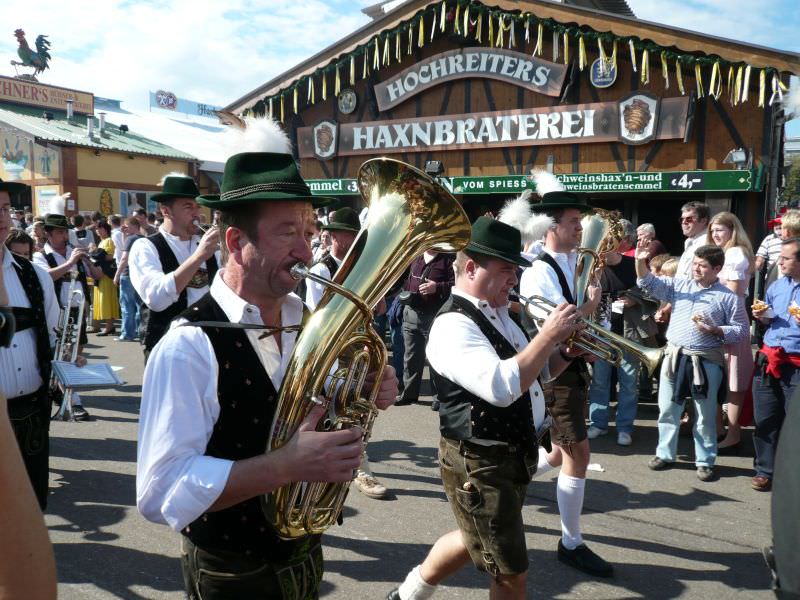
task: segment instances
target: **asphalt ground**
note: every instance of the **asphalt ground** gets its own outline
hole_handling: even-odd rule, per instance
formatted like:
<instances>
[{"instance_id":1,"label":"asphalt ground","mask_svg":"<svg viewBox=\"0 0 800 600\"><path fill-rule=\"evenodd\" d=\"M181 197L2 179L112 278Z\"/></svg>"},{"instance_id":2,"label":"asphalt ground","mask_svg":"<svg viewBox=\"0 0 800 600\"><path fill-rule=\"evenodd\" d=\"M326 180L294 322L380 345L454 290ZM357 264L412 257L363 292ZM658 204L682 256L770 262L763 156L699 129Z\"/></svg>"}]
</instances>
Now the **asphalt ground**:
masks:
<instances>
[{"instance_id":1,"label":"asphalt ground","mask_svg":"<svg viewBox=\"0 0 800 600\"><path fill-rule=\"evenodd\" d=\"M743 455L718 459L718 480L704 484L695 477L691 438L680 438L680 461L670 471L652 472L645 465L655 450L657 405L641 402L632 447L617 447L613 432L592 442L592 461L603 469L589 473L582 524L584 537L592 549L615 565L616 575L609 580L594 579L557 562L555 551L560 532L554 471L530 484L524 514L529 561L528 594L530 598L630 599L635 598L771 598L769 577L760 549L770 543L770 494L751 491L752 461L751 430L746 430ZM140 345L90 335L88 358L124 367L120 374L127 384L117 389L88 392L81 395L94 420L82 423L53 422L51 432L51 488L46 520L56 554L60 599L129 598L184 599L179 560L179 535L165 526L148 523L135 509L135 471L137 424L143 366ZM352 488L346 504L344 526L332 528L324 537L325 567L322 596L334 599L384 598L425 555L438 536L456 527L442 489L437 467L438 417L430 408L430 397L423 397L418 405L392 408L378 418L368 450L374 474L391 490L387 500L371 500ZM441 586L435 598L487 598L488 578L469 566Z\"/></svg>"}]
</instances>

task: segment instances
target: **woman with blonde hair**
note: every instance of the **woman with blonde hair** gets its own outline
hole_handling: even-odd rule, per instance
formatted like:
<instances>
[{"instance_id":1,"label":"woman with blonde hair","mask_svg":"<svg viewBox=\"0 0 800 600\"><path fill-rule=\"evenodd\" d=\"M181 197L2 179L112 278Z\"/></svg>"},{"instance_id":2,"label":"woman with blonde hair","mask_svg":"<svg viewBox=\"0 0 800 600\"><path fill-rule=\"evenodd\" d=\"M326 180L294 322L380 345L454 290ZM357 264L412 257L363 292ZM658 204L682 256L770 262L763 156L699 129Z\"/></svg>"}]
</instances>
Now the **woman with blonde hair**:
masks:
<instances>
[{"instance_id":1,"label":"woman with blonde hair","mask_svg":"<svg viewBox=\"0 0 800 600\"><path fill-rule=\"evenodd\" d=\"M720 282L742 298L743 303L748 291L749 283L754 271L754 255L751 243L739 219L731 212L721 212L713 216L708 225L708 239L725 251L725 262L719 274ZM739 343L724 346L728 375L728 389L727 400L728 428L725 437L718 445L718 455L724 455L738 452L741 441L739 418L744 397L750 383L753 372L753 357L751 339L748 337Z\"/></svg>"}]
</instances>

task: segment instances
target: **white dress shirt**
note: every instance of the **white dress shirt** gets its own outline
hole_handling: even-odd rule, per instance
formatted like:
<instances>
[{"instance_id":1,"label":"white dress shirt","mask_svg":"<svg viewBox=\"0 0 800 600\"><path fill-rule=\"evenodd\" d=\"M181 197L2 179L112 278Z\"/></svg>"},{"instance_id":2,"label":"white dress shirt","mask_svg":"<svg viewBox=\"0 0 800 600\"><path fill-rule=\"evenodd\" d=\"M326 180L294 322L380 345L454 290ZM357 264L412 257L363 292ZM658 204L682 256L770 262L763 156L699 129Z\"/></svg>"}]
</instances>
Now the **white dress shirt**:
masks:
<instances>
[{"instance_id":1,"label":"white dress shirt","mask_svg":"<svg viewBox=\"0 0 800 600\"><path fill-rule=\"evenodd\" d=\"M691 238L687 238L684 243L685 247L685 252L681 255L675 277L688 279L692 279L692 266L695 250L701 246L709 244L705 230L699 234Z\"/></svg>"},{"instance_id":2,"label":"white dress shirt","mask_svg":"<svg viewBox=\"0 0 800 600\"><path fill-rule=\"evenodd\" d=\"M548 264L541 260L535 260L532 265L524 270L520 280L520 294L526 297L541 296L557 304L567 302L555 270ZM571 295L575 297L574 283L577 258L577 252L563 253L555 252L544 247L542 251L552 256L565 275ZM547 317L547 312L539 309L532 309L533 314L538 317L543 318Z\"/></svg>"},{"instance_id":3,"label":"white dress shirt","mask_svg":"<svg viewBox=\"0 0 800 600\"><path fill-rule=\"evenodd\" d=\"M50 266L45 255L51 252L54 257L57 266L62 266L68 259L66 258L72 254L73 247L67 244L65 257L52 248L49 243L45 243L43 251L34 253L33 260L34 264L49 272ZM69 274L67 274L60 291L59 300L61 306L66 306L70 299L70 291L71 283ZM83 300L83 288L80 282L76 281L74 289L75 294L72 300L71 307L78 307ZM72 269L78 269L76 264Z\"/></svg>"},{"instance_id":4,"label":"white dress shirt","mask_svg":"<svg viewBox=\"0 0 800 600\"><path fill-rule=\"evenodd\" d=\"M311 311L315 310L320 301L325 290L325 286L309 279L306 282L306 296L305 300L306 304ZM332 278L329 270L327 266L324 262L319 262L311 267L310 271L314 274L329 280ZM343 262L331 254L331 256L339 268Z\"/></svg>"},{"instance_id":5,"label":"white dress shirt","mask_svg":"<svg viewBox=\"0 0 800 600\"><path fill-rule=\"evenodd\" d=\"M124 250L124 235L121 228L113 228L110 235L115 249L114 254L114 258L117 263L119 263L122 257L122 254Z\"/></svg>"},{"instance_id":6,"label":"white dress shirt","mask_svg":"<svg viewBox=\"0 0 800 600\"><path fill-rule=\"evenodd\" d=\"M90 246L97 243L94 232L88 229L80 230L85 232L85 237L79 238L77 234L79 230L71 229L68 232L68 243L74 247L79 247L89 249Z\"/></svg>"},{"instance_id":7,"label":"white dress shirt","mask_svg":"<svg viewBox=\"0 0 800 600\"><path fill-rule=\"evenodd\" d=\"M178 531L206 512L224 490L233 461L204 455L220 412L217 392L218 366L210 340L200 327L173 325L154 348L145 368L139 424L137 468L137 506L141 514L151 521L167 524ZM280 350L272 335L259 340L260 330L247 330L246 334L277 391L280 387L297 337L297 332L282 332ZM211 285L210 294L233 323L263 324L259 309L236 295L223 280L220 269ZM298 325L302 320L303 304L299 297L290 293L281 309L281 323L283 327Z\"/></svg>"},{"instance_id":8,"label":"white dress shirt","mask_svg":"<svg viewBox=\"0 0 800 600\"><path fill-rule=\"evenodd\" d=\"M35 328L29 328L14 334L10 348L0 348L0 392L8 399L33 393L40 388L43 382L38 369ZM10 307L32 308L13 265L18 263L8 249L3 252L2 265L4 280ZM45 315L50 336L50 346L54 346L56 340L54 331L58 324L59 308L55 293L53 281L46 269L33 265L43 290Z\"/></svg>"},{"instance_id":9,"label":"white dress shirt","mask_svg":"<svg viewBox=\"0 0 800 600\"><path fill-rule=\"evenodd\" d=\"M502 408L507 407L522 395L519 365L515 357L501 360L489 339L483 334L477 324L464 314L451 312L437 317L432 324L426 349L426 355L430 365L437 373L487 402ZM481 301L459 289L454 287L451 295L459 296L473 303L489 321L519 353L529 344L524 333L510 318L507 307L493 308L485 301ZM537 378L529 389L535 425L538 431L545 418L545 407L543 391Z\"/></svg>"},{"instance_id":10,"label":"white dress shirt","mask_svg":"<svg viewBox=\"0 0 800 600\"><path fill-rule=\"evenodd\" d=\"M175 280L175 271L165 274L155 246L148 238L141 238L132 245L128 256L129 274L132 285L146 305L152 310L158 312L163 311L173 304L178 301L180 294L177 290ZM160 232L173 252L179 265L185 262L197 248L200 240L199 236L195 235L189 240L181 240L176 236L168 233L161 228ZM195 288L186 286L188 306L192 305L202 297L208 291L209 287ZM217 255L218 265L220 259Z\"/></svg>"}]
</instances>

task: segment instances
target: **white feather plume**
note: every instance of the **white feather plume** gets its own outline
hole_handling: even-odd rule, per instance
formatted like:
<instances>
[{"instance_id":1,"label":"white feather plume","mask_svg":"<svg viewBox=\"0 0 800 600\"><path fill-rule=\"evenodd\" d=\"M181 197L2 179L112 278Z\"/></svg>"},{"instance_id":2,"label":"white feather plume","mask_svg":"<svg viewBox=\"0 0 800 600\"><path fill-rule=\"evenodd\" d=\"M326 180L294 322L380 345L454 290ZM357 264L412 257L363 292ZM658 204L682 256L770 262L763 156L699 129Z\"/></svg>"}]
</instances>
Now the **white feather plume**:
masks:
<instances>
[{"instance_id":1,"label":"white feather plume","mask_svg":"<svg viewBox=\"0 0 800 600\"><path fill-rule=\"evenodd\" d=\"M531 217L531 212L529 200L532 194L531 190L527 190L516 198L505 203L498 216L498 220L519 230L524 238L525 234L526 226Z\"/></svg>"},{"instance_id":2,"label":"white feather plume","mask_svg":"<svg viewBox=\"0 0 800 600\"><path fill-rule=\"evenodd\" d=\"M246 126L243 130L237 127L228 127L224 137L223 144L225 149L226 159L236 154L247 152L265 152L291 154L292 146L287 134L275 120L268 118L247 118L244 119Z\"/></svg>"},{"instance_id":3,"label":"white feather plume","mask_svg":"<svg viewBox=\"0 0 800 600\"><path fill-rule=\"evenodd\" d=\"M171 172L163 176L162 176L158 184L162 188L165 183L166 179L172 177L180 177L192 179L191 176L181 172Z\"/></svg>"},{"instance_id":4,"label":"white feather plume","mask_svg":"<svg viewBox=\"0 0 800 600\"><path fill-rule=\"evenodd\" d=\"M543 240L545 236L555 223L553 218L545 214L533 214L526 225L525 237L530 241L536 241Z\"/></svg>"},{"instance_id":5,"label":"white feather plume","mask_svg":"<svg viewBox=\"0 0 800 600\"><path fill-rule=\"evenodd\" d=\"M49 206L49 214L65 215L66 202L71 196L70 192L63 193L65 194L55 196L50 199Z\"/></svg>"},{"instance_id":6,"label":"white feather plume","mask_svg":"<svg viewBox=\"0 0 800 600\"><path fill-rule=\"evenodd\" d=\"M536 191L539 196L542 197L547 193L558 191L564 191L565 189L562 183L550 172L540 169L534 169L531 173L536 187Z\"/></svg>"},{"instance_id":7,"label":"white feather plume","mask_svg":"<svg viewBox=\"0 0 800 600\"><path fill-rule=\"evenodd\" d=\"M800 84L799 84L792 87L785 102L784 107L788 119L800 118Z\"/></svg>"}]
</instances>

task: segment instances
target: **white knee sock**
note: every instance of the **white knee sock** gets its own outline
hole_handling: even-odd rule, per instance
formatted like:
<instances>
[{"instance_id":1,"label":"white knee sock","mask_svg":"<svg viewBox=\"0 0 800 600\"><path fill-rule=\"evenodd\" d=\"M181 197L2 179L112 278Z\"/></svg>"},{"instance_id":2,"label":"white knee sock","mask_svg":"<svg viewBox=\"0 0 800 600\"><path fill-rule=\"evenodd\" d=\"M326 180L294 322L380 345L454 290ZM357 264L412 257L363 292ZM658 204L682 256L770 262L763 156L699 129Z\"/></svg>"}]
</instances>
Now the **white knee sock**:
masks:
<instances>
[{"instance_id":1,"label":"white knee sock","mask_svg":"<svg viewBox=\"0 0 800 600\"><path fill-rule=\"evenodd\" d=\"M547 459L548 452L545 448L540 446L538 449L538 458L537 469L535 477L541 476L554 469L555 467L548 462Z\"/></svg>"},{"instance_id":2,"label":"white knee sock","mask_svg":"<svg viewBox=\"0 0 800 600\"><path fill-rule=\"evenodd\" d=\"M398 590L401 600L426 600L432 596L435 591L437 586L431 585L425 582L421 576L420 571L420 564L409 573L404 582L400 586Z\"/></svg>"},{"instance_id":3,"label":"white knee sock","mask_svg":"<svg viewBox=\"0 0 800 600\"><path fill-rule=\"evenodd\" d=\"M557 499L561 521L562 531L562 543L567 549L572 550L583 542L580 529L580 518L583 504L585 484L585 479L570 476L561 471L558 477L557 490Z\"/></svg>"}]
</instances>

